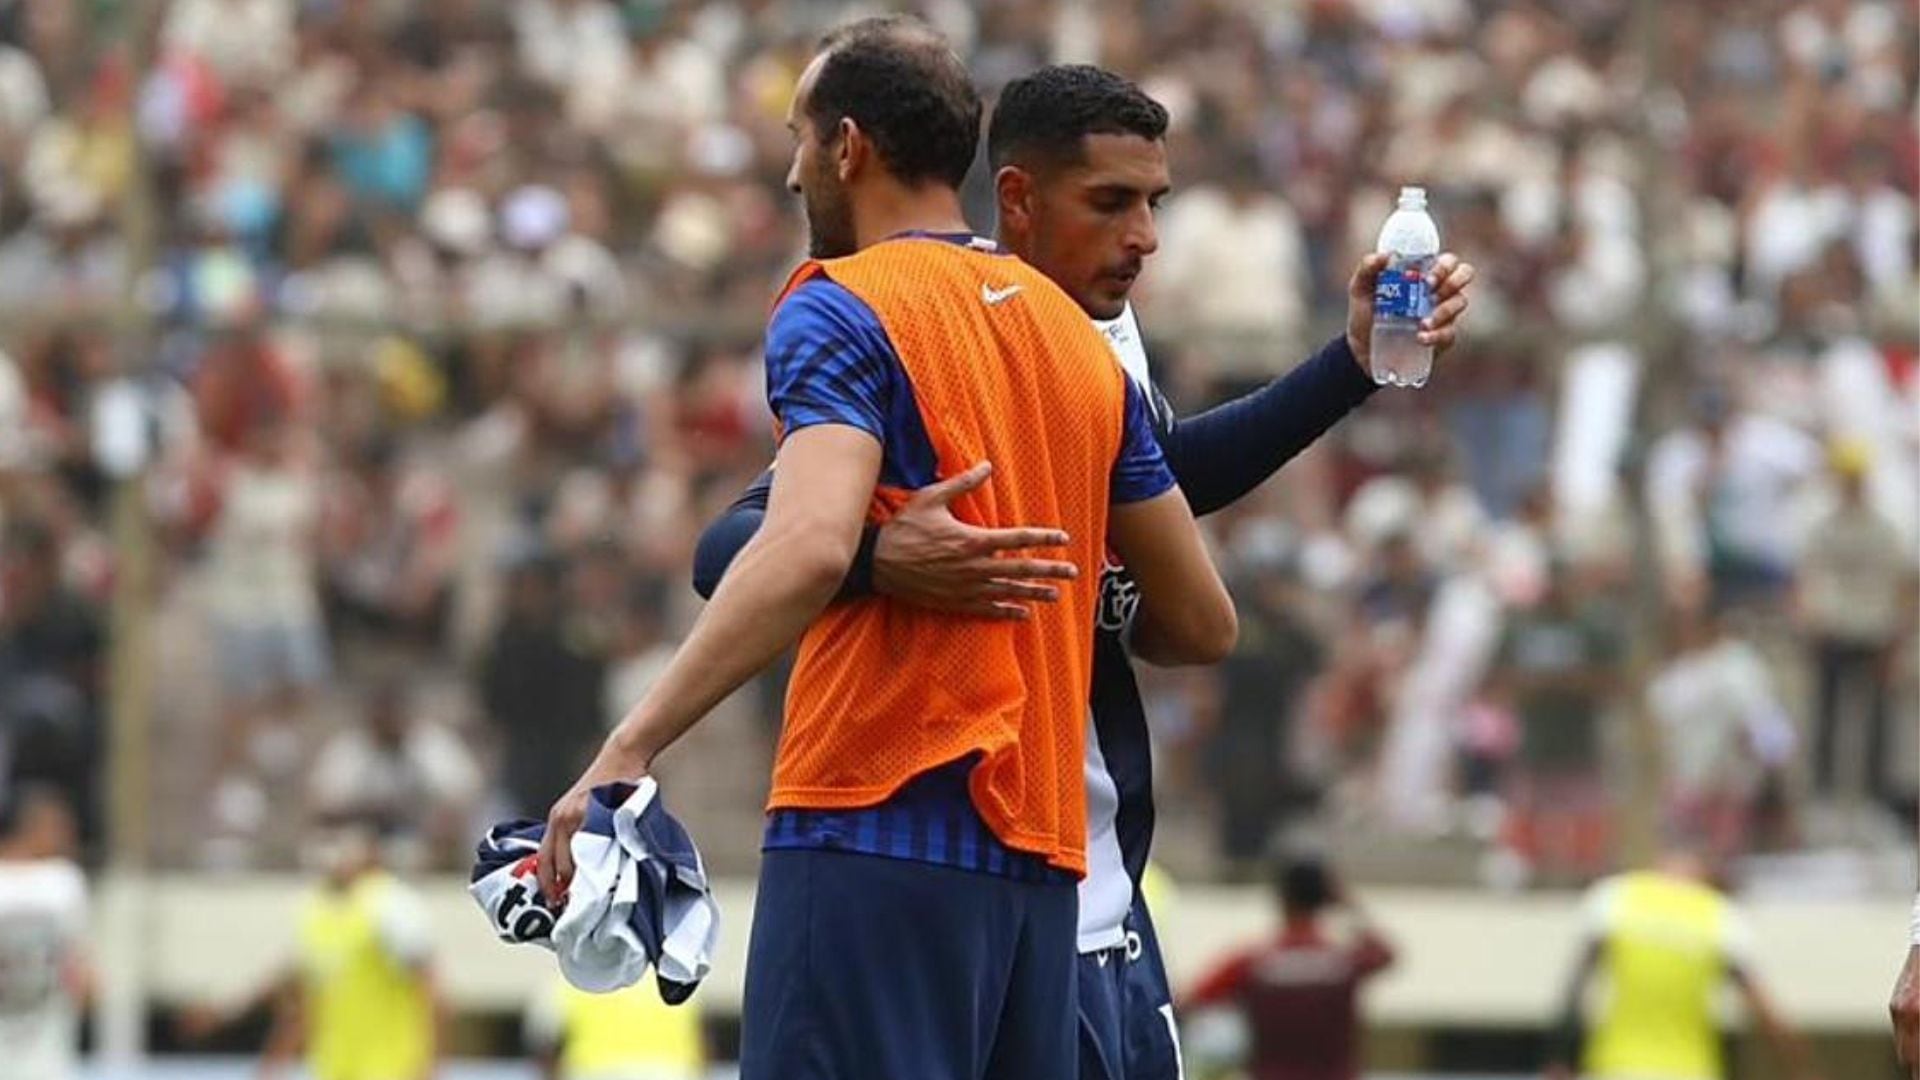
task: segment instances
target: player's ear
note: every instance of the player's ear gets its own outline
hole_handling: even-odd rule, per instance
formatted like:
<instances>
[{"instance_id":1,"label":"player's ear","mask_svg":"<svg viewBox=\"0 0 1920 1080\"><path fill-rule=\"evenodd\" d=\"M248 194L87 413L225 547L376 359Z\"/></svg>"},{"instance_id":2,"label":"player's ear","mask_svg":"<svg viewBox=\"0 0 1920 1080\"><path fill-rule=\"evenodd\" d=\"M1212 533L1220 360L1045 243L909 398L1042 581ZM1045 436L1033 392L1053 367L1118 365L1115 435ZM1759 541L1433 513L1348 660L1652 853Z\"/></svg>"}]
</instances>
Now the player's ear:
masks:
<instances>
[{"instance_id":1,"label":"player's ear","mask_svg":"<svg viewBox=\"0 0 1920 1080\"><path fill-rule=\"evenodd\" d=\"M872 158L874 146L851 117L843 117L839 123L835 139L829 150L833 157L837 178L844 184L850 181Z\"/></svg>"},{"instance_id":2,"label":"player's ear","mask_svg":"<svg viewBox=\"0 0 1920 1080\"><path fill-rule=\"evenodd\" d=\"M1002 223L1020 230L1029 229L1033 212L1034 187L1031 174L1018 165L1006 165L997 171L994 178L999 219Z\"/></svg>"}]
</instances>

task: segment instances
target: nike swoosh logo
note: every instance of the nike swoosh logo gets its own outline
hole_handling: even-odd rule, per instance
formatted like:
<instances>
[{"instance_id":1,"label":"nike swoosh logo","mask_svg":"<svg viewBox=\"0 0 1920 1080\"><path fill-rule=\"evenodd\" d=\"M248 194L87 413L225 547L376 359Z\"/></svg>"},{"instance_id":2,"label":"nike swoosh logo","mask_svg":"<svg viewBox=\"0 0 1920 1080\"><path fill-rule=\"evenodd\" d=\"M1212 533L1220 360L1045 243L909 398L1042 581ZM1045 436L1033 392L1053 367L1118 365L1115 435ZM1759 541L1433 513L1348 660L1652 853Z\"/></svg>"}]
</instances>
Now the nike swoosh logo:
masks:
<instances>
[{"instance_id":1,"label":"nike swoosh logo","mask_svg":"<svg viewBox=\"0 0 1920 1080\"><path fill-rule=\"evenodd\" d=\"M1022 292L1024 288L1018 284L1010 285L997 290L984 283L981 286L981 296L984 303L989 306L998 306Z\"/></svg>"}]
</instances>

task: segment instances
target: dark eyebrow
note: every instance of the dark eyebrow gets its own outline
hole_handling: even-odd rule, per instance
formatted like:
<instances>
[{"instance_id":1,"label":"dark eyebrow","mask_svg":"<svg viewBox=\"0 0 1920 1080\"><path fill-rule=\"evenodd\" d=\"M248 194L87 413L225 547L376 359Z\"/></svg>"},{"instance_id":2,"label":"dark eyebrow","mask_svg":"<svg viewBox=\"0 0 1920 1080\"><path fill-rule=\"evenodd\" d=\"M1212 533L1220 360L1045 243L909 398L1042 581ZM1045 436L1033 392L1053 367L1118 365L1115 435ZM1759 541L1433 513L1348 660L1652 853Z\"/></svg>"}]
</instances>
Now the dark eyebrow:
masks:
<instances>
[{"instance_id":1,"label":"dark eyebrow","mask_svg":"<svg viewBox=\"0 0 1920 1080\"><path fill-rule=\"evenodd\" d=\"M1163 186L1150 190L1120 182L1092 184L1087 190L1091 197L1104 197L1117 195L1126 197L1143 196L1150 201L1163 198L1171 192L1170 186Z\"/></svg>"}]
</instances>

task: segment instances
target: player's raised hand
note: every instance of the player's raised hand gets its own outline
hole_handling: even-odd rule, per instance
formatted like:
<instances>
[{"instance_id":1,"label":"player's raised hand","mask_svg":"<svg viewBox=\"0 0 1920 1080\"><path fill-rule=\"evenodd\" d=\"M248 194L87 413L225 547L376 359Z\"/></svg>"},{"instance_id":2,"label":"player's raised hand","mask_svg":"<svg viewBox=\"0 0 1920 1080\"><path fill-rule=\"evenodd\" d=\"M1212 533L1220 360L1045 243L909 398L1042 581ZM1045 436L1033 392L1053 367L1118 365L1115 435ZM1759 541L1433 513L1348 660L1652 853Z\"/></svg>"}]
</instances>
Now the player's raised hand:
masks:
<instances>
[{"instance_id":1,"label":"player's raised hand","mask_svg":"<svg viewBox=\"0 0 1920 1080\"><path fill-rule=\"evenodd\" d=\"M1055 528L986 528L962 522L951 513L952 501L985 485L992 475L992 464L983 461L963 473L916 491L897 515L880 530L874 549L874 585L876 592L934 610L999 619L1023 619L1029 616L1028 603L1057 601L1059 591L1047 581L1077 578L1078 568L1070 562L1031 556L1036 549L1059 548L1068 542L1067 534Z\"/></svg>"},{"instance_id":2,"label":"player's raised hand","mask_svg":"<svg viewBox=\"0 0 1920 1080\"><path fill-rule=\"evenodd\" d=\"M1475 268L1450 251L1437 256L1427 278L1431 299L1431 309L1417 336L1420 343L1432 346L1436 357L1454 345L1458 336L1458 324L1470 304L1467 290L1476 276ZM1387 265L1389 257L1382 252L1365 255L1357 264L1349 283L1349 310L1347 338L1355 359L1362 371L1370 373L1370 351L1375 287L1380 273Z\"/></svg>"}]
</instances>

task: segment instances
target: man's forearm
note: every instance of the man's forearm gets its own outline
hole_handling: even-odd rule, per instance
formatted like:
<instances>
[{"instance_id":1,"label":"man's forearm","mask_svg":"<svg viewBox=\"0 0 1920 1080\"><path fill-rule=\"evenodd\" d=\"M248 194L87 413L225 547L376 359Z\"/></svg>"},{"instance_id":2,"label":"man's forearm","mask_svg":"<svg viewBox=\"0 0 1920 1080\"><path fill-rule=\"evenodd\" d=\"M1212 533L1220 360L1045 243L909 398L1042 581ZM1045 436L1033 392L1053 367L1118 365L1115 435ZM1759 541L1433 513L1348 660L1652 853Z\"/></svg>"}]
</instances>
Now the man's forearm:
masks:
<instances>
[{"instance_id":1,"label":"man's forearm","mask_svg":"<svg viewBox=\"0 0 1920 1080\"><path fill-rule=\"evenodd\" d=\"M662 750L793 643L836 594L852 551L836 551L832 542L794 532L775 533L764 530L754 535L733 561L712 600L659 680L610 735L593 772L607 778L643 772Z\"/></svg>"},{"instance_id":2,"label":"man's forearm","mask_svg":"<svg viewBox=\"0 0 1920 1080\"><path fill-rule=\"evenodd\" d=\"M693 588L703 598L711 600L732 563L757 533L763 523L770 490L770 475L764 475L704 530L697 543L693 563ZM861 543L836 595L839 600L873 595L874 546L879 527L867 526L863 531Z\"/></svg>"},{"instance_id":3,"label":"man's forearm","mask_svg":"<svg viewBox=\"0 0 1920 1080\"><path fill-rule=\"evenodd\" d=\"M1196 516L1222 509L1252 491L1364 401L1378 388L1358 366L1344 335L1333 340L1286 375L1249 394L1180 421L1159 437L1163 451Z\"/></svg>"}]
</instances>

